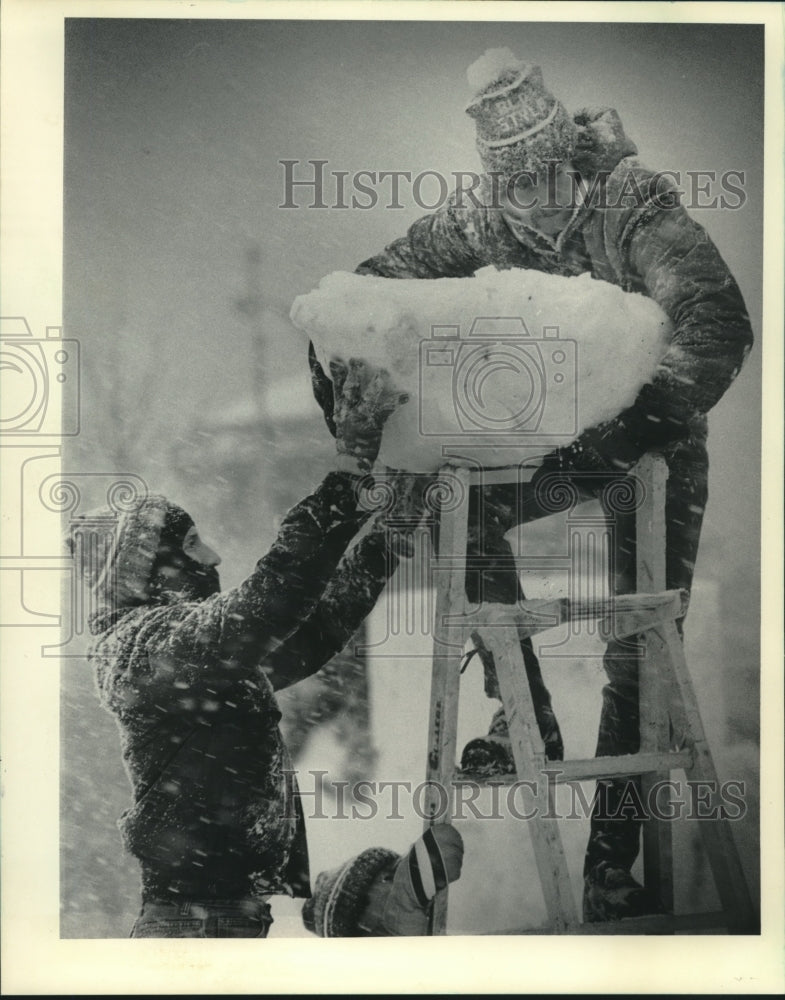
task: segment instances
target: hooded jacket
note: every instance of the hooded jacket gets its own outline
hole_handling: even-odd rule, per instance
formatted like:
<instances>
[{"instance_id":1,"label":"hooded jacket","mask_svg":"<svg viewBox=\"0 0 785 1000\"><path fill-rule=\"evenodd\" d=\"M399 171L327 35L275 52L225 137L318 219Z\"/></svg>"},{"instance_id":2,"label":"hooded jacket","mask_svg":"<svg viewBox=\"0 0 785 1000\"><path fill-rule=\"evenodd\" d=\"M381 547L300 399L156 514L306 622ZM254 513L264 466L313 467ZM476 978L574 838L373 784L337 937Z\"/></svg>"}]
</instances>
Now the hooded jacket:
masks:
<instances>
[{"instance_id":1,"label":"hooded jacket","mask_svg":"<svg viewBox=\"0 0 785 1000\"><path fill-rule=\"evenodd\" d=\"M733 276L704 229L687 214L668 179L643 167L636 158L637 148L626 136L616 112L611 109L585 110L574 115L579 137L573 165L579 175L578 198L570 222L555 240L506 218L487 187L485 192L456 191L440 209L416 221L404 236L358 266L357 273L396 278L467 277L488 264L501 269L519 267L568 276L585 273L654 299L669 317L674 327L671 343L651 382L643 387L634 405L600 428L587 430L563 455L562 466L591 471L605 467L629 467L647 450L692 436L705 436L704 414L716 404L734 379L751 347L753 337L744 302ZM311 351L314 391L330 424L331 390Z\"/></svg>"},{"instance_id":2,"label":"hooded jacket","mask_svg":"<svg viewBox=\"0 0 785 1000\"><path fill-rule=\"evenodd\" d=\"M373 607L397 560L378 517L349 552L347 547L369 516L356 502L357 477L333 471L313 494L290 510L270 551L258 562L252 575L237 587L198 601L167 593L151 599L149 585L167 502L163 497L150 496L137 508L121 516L106 547L93 550L88 577L97 607L88 624L94 640L90 650L101 702L116 718L120 731L124 762L133 787L133 804L118 820L125 846L141 863L144 897L234 898L271 893L309 896L310 886L302 812L278 722L281 716L273 692L315 672L346 644Z\"/></svg>"}]
</instances>

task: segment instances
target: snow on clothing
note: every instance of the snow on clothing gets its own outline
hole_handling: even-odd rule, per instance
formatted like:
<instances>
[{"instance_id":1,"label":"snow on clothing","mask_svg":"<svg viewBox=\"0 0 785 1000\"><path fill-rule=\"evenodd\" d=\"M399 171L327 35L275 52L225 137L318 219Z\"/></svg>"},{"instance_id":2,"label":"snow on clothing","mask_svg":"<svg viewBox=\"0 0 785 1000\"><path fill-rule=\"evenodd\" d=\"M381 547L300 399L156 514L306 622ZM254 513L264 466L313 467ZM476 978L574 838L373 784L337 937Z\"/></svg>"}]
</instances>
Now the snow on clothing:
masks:
<instances>
[{"instance_id":1,"label":"snow on clothing","mask_svg":"<svg viewBox=\"0 0 785 1000\"><path fill-rule=\"evenodd\" d=\"M242 585L198 602L165 592L152 603L146 593L163 523L164 498L154 496L120 519L106 571L94 591L103 604L89 622L95 639L90 651L102 703L118 721L125 765L133 786L133 804L118 821L126 847L141 863L144 899L233 899L279 893L308 897L310 886L303 819L294 781L283 773L291 767L278 727L280 713L273 692L315 672L349 640L373 606L398 559L387 547L385 527L377 518L350 551L346 548L371 515L356 506L357 476L332 471L314 493L290 510L272 547Z\"/></svg>"},{"instance_id":2,"label":"snow on clothing","mask_svg":"<svg viewBox=\"0 0 785 1000\"><path fill-rule=\"evenodd\" d=\"M752 332L742 296L732 275L704 229L679 205L677 193L664 191L664 180L642 166L613 109L583 110L573 117L578 133L572 164L587 194L599 178L606 178L605 198L579 196L569 223L555 240L531 229L487 201L474 205L471 194L456 192L441 209L416 221L404 236L356 268L358 273L394 278L468 277L483 266L530 268L567 276L584 273L653 298L663 309L675 327L671 343L652 381L643 387L634 405L606 424L584 431L574 444L547 457L546 467L567 472L597 473L597 487L609 471L628 471L646 450L661 449L670 468L666 499L667 541L667 587L690 587L707 493L706 412L718 402L736 376L752 344ZM511 550L503 535L515 524L518 506L502 486L486 490L482 504L472 497L468 554L497 555L497 569L484 573L483 599L510 602L522 597ZM637 745L637 663L611 644L604 659L610 682L605 689L598 754L630 753ZM561 737L531 644L526 642L522 650L548 757L562 757ZM637 853L637 826L621 828L594 817L587 870L602 856L629 859ZM633 552L627 526L613 570L613 590L630 590ZM310 352L314 391L330 426L332 388ZM499 697L493 670L486 672L486 692ZM468 575L468 599L479 600L478 582Z\"/></svg>"},{"instance_id":3,"label":"snow on clothing","mask_svg":"<svg viewBox=\"0 0 785 1000\"><path fill-rule=\"evenodd\" d=\"M472 204L472 195L456 192L443 208L414 222L406 235L360 265L356 272L392 278L470 277L481 266L533 268L544 272L570 276L588 272L594 277L649 296L659 304L674 324L672 343L654 379L642 391L634 407L604 432L600 456L593 434L587 432L581 469L595 458L599 469L607 467L601 460L618 448L628 466L650 447L686 437L688 425L703 428L702 416L720 399L739 370L753 340L747 312L735 281L705 230L679 206L677 196L662 193L665 178L659 178L660 196L656 197L656 175L641 166L614 110L576 114L580 142L572 162L587 193L599 176L607 176L605 206L595 197L576 205L573 217L556 241L511 221L497 208ZM315 393L329 409L332 392L330 384L312 356Z\"/></svg>"}]
</instances>

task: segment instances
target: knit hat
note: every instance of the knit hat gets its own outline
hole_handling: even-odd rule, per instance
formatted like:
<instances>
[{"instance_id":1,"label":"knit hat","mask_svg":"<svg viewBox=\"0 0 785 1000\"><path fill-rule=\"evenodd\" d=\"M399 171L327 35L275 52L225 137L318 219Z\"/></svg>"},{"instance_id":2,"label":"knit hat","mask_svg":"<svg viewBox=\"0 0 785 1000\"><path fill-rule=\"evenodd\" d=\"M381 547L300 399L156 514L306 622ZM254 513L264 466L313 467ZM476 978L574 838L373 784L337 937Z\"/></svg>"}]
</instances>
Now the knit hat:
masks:
<instances>
[{"instance_id":1,"label":"knit hat","mask_svg":"<svg viewBox=\"0 0 785 1000\"><path fill-rule=\"evenodd\" d=\"M321 937L352 937L363 936L358 923L367 903L367 893L378 873L400 860L400 855L388 849L378 847L367 850L338 868L318 874L313 896L304 903L302 914L305 928Z\"/></svg>"},{"instance_id":2,"label":"knit hat","mask_svg":"<svg viewBox=\"0 0 785 1000\"><path fill-rule=\"evenodd\" d=\"M96 607L113 610L145 603L149 597L148 588L163 536L171 545L177 538L181 543L193 521L183 510L160 495L147 495L128 510L120 510L112 506L105 506L74 518L71 522L66 540L67 547L77 566L77 570L93 594Z\"/></svg>"},{"instance_id":3,"label":"knit hat","mask_svg":"<svg viewBox=\"0 0 785 1000\"><path fill-rule=\"evenodd\" d=\"M506 182L525 170L544 175L549 160L570 160L574 152L577 130L572 118L563 106L545 87L540 67L526 64L520 60L507 48L489 50L469 67L467 76L476 96L465 110L476 121L478 150L486 173L499 173Z\"/></svg>"},{"instance_id":4,"label":"knit hat","mask_svg":"<svg viewBox=\"0 0 785 1000\"><path fill-rule=\"evenodd\" d=\"M442 824L430 828L414 843L406 855L401 856L383 848L374 848L361 854L340 868L318 875L314 896L303 907L303 920L307 929L321 937L396 936L427 934L429 905L435 894L460 876L463 856L463 843L459 832L452 826ZM381 885L375 880L384 872Z\"/></svg>"}]
</instances>

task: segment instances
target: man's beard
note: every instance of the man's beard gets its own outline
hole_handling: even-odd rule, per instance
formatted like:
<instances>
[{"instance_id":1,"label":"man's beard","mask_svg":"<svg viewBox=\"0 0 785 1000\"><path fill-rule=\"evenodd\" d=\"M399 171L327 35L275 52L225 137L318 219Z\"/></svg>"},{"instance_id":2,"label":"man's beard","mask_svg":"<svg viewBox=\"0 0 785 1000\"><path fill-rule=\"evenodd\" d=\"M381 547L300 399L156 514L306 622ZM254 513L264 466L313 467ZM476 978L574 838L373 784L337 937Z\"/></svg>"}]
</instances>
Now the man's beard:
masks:
<instances>
[{"instance_id":1,"label":"man's beard","mask_svg":"<svg viewBox=\"0 0 785 1000\"><path fill-rule=\"evenodd\" d=\"M188 599L197 600L204 600L221 591L218 570L214 567L207 567L193 560L187 560L182 572L184 578L182 592Z\"/></svg>"},{"instance_id":2,"label":"man's beard","mask_svg":"<svg viewBox=\"0 0 785 1000\"><path fill-rule=\"evenodd\" d=\"M220 583L218 571L215 567L208 567L179 553L176 558L168 561L153 574L150 597L154 600L168 603L174 600L202 601L220 592ZM167 574L165 570L167 566L177 570L176 575Z\"/></svg>"}]
</instances>

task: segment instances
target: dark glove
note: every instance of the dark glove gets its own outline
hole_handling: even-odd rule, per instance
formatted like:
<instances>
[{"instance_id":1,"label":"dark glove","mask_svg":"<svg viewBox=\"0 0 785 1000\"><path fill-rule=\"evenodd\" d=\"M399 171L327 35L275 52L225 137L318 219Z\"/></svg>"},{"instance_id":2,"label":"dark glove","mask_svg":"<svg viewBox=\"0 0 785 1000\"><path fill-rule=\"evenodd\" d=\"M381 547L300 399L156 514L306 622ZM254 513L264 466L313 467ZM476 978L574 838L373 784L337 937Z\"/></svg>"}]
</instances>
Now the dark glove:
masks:
<instances>
[{"instance_id":1,"label":"dark glove","mask_svg":"<svg viewBox=\"0 0 785 1000\"><path fill-rule=\"evenodd\" d=\"M573 442L546 455L531 481L533 515L541 517L563 509L576 500L597 496L612 482L627 474L643 455L687 434L687 421L682 415L664 410L661 404L654 408L644 388L636 402L613 419L586 430Z\"/></svg>"},{"instance_id":2,"label":"dark glove","mask_svg":"<svg viewBox=\"0 0 785 1000\"><path fill-rule=\"evenodd\" d=\"M337 451L355 458L359 467L366 471L370 470L379 452L382 430L385 422L396 408L408 400L408 395L395 389L387 370L370 368L364 361L351 358L348 367L339 360L330 361L335 403L333 414L336 429Z\"/></svg>"},{"instance_id":3,"label":"dark glove","mask_svg":"<svg viewBox=\"0 0 785 1000\"><path fill-rule=\"evenodd\" d=\"M626 472L646 453L688 436L689 424L694 414L685 412L671 396L663 392L653 384L647 384L640 392L634 404L621 412L617 417L584 431L572 444L554 454L560 454L559 463L562 468L589 473L597 472L614 473Z\"/></svg>"},{"instance_id":4,"label":"dark glove","mask_svg":"<svg viewBox=\"0 0 785 1000\"><path fill-rule=\"evenodd\" d=\"M327 426L332 436L336 437L336 426L333 418L334 404L334 397L333 384L318 361L313 343L309 343L308 358L311 375L312 391L317 402L323 412Z\"/></svg>"}]
</instances>

